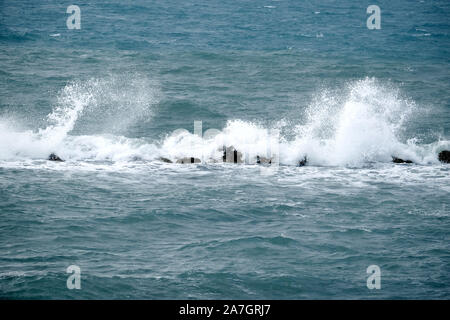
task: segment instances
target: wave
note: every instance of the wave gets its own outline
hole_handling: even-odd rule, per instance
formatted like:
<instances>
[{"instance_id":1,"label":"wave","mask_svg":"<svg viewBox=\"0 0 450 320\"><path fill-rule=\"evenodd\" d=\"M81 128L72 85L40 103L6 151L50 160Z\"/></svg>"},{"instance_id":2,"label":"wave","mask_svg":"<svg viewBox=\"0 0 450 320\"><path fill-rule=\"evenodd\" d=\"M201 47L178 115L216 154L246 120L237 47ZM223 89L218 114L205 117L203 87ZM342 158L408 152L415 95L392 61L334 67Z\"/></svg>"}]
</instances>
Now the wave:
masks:
<instances>
[{"instance_id":1,"label":"wave","mask_svg":"<svg viewBox=\"0 0 450 320\"><path fill-rule=\"evenodd\" d=\"M44 159L52 152L60 153L69 159L80 160L92 159L107 160L121 159L120 153L125 149L133 148L132 139L127 139L117 134L127 131L128 127L142 119L148 119L152 117L161 95L158 83L136 74L125 76L109 76L102 79L93 78L89 80L69 83L58 93L57 102L52 111L46 118L47 126L36 131L30 130L21 131L11 118L0 118L0 159L6 160L21 159ZM77 126L82 135L69 135ZM108 149L119 157L109 157ZM123 148L113 148L122 144Z\"/></svg>"},{"instance_id":2,"label":"wave","mask_svg":"<svg viewBox=\"0 0 450 320\"><path fill-rule=\"evenodd\" d=\"M237 119L228 121L224 128L217 130L210 129L198 134L179 129L158 140L147 138L129 138L121 134L130 125L143 119L147 121L154 115L161 93L157 84L143 77L135 75L131 77L112 77L70 83L61 90L52 113L47 116L47 127L36 130L18 130L11 119L0 118L0 160L45 159L52 151L68 161L130 161L143 160L150 161L163 157L173 160L184 157L195 157L207 161L221 161L223 145L233 146L243 153L245 162L254 163L257 156L272 157L284 165L294 165L306 156L310 164L325 166L360 166L373 162L390 162L393 156L409 159L420 164L438 163L437 153L441 150L450 148L450 141L442 138L430 144L420 144L418 138L405 136L410 118L418 115L418 109L414 102L402 96L400 90L391 85L381 83L376 79L368 78L348 83L343 90L320 90L307 109L303 111L301 123L292 124L288 121L280 121L272 127L266 127L257 123ZM83 134L72 134L76 125Z\"/></svg>"}]
</instances>

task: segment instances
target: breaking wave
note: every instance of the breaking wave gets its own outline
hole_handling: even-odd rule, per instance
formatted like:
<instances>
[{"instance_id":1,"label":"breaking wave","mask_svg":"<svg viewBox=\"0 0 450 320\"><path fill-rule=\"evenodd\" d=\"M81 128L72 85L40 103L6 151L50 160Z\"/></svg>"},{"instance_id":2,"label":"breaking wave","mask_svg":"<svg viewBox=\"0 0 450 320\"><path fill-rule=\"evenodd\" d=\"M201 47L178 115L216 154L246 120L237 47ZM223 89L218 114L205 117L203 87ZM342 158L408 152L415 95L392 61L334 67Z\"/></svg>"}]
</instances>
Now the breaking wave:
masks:
<instances>
[{"instance_id":1,"label":"breaking wave","mask_svg":"<svg viewBox=\"0 0 450 320\"><path fill-rule=\"evenodd\" d=\"M273 127L265 127L257 123L240 120L229 120L222 130L209 129L199 134L180 129L166 134L164 138L157 140L150 137L136 138L124 137L127 127L143 119L148 121L155 113L161 94L157 83L135 76L133 78L115 77L70 83L60 92L53 112L47 116L47 128L35 130L19 130L10 119L0 118L0 159L4 161L26 159L45 159L52 151L68 161L129 161L142 160L151 161L163 156L172 160L182 157L197 157L205 161L221 159L223 145L233 146L244 154L244 158L250 163L254 162L257 155L273 157L281 164L294 165L306 156L310 164L328 166L359 166L372 162L390 162L393 156L409 159L420 164L438 163L437 152L450 147L450 142L443 137L430 144L420 144L418 138L405 136L409 120L418 115L418 109L414 102L402 96L401 91L391 85L381 84L377 79L367 78L349 83L344 90L321 90L304 112L301 123L293 124L283 120Z\"/></svg>"}]
</instances>

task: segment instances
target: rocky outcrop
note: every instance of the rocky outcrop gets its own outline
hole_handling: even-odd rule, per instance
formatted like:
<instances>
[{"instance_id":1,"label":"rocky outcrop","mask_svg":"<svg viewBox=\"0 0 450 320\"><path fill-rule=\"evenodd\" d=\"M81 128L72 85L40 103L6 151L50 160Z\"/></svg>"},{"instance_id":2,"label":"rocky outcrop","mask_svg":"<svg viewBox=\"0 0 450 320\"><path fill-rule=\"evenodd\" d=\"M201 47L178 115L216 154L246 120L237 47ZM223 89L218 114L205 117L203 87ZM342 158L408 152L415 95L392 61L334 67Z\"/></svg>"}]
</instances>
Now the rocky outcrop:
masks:
<instances>
[{"instance_id":1,"label":"rocky outcrop","mask_svg":"<svg viewBox=\"0 0 450 320\"><path fill-rule=\"evenodd\" d=\"M438 154L438 157L439 161L443 162L444 163L450 163L450 151L446 150L442 151Z\"/></svg>"},{"instance_id":2,"label":"rocky outcrop","mask_svg":"<svg viewBox=\"0 0 450 320\"><path fill-rule=\"evenodd\" d=\"M268 158L257 155L256 159L256 163L259 164L272 164L272 159L270 158Z\"/></svg>"},{"instance_id":3,"label":"rocky outcrop","mask_svg":"<svg viewBox=\"0 0 450 320\"><path fill-rule=\"evenodd\" d=\"M64 160L60 158L60 157L53 153L51 153L48 158L49 161L64 162Z\"/></svg>"},{"instance_id":4,"label":"rocky outcrop","mask_svg":"<svg viewBox=\"0 0 450 320\"><path fill-rule=\"evenodd\" d=\"M308 161L306 156L305 155L303 159L299 161L298 166L300 167L305 166L308 162Z\"/></svg>"},{"instance_id":5,"label":"rocky outcrop","mask_svg":"<svg viewBox=\"0 0 450 320\"><path fill-rule=\"evenodd\" d=\"M409 164L414 162L410 160L406 160L392 156L392 162L395 163L407 163Z\"/></svg>"},{"instance_id":6,"label":"rocky outcrop","mask_svg":"<svg viewBox=\"0 0 450 320\"><path fill-rule=\"evenodd\" d=\"M176 163L181 164L187 164L200 163L201 161L200 159L192 157L187 157L179 159L176 162Z\"/></svg>"}]
</instances>

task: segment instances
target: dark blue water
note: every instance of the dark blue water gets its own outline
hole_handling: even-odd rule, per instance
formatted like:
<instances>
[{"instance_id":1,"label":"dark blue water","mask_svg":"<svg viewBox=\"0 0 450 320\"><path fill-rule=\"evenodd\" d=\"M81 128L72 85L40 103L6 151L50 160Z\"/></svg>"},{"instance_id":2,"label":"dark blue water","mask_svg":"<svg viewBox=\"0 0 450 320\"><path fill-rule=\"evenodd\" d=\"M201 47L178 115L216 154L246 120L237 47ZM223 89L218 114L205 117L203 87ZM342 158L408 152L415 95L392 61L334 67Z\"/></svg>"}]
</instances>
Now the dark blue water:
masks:
<instances>
[{"instance_id":1,"label":"dark blue water","mask_svg":"<svg viewBox=\"0 0 450 320\"><path fill-rule=\"evenodd\" d=\"M126 298L165 299L169 298L378 299L448 299L450 295L450 166L439 162L436 154L450 147L450 3L446 1L231 1L134 1L76 2L81 10L81 29L69 30L66 25L68 3L57 1L0 1L0 298ZM243 153L245 164L221 163L223 145L233 146ZM369 30L366 25L368 5L381 7L381 30ZM81 268L81 289L68 290L66 268L72 264ZM381 269L381 289L368 289L366 268L375 264ZM202 163L184 165L159 161L160 156L174 161L184 157L197 157ZM273 165L256 165L256 155L273 157ZM67 161L60 163L45 160L52 151ZM392 156L413 160L414 164L392 164ZM306 156L309 163L303 167L295 166Z\"/></svg>"}]
</instances>

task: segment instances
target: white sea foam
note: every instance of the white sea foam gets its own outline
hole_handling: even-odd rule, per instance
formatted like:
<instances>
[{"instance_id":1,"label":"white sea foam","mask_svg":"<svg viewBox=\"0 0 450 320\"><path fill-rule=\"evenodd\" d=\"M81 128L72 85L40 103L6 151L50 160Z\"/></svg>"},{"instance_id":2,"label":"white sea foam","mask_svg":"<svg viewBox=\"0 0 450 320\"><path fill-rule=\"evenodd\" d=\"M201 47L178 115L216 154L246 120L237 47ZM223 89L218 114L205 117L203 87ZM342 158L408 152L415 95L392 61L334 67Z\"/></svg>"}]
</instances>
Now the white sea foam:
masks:
<instances>
[{"instance_id":1,"label":"white sea foam","mask_svg":"<svg viewBox=\"0 0 450 320\"><path fill-rule=\"evenodd\" d=\"M0 118L0 159L6 160L27 159L45 159L52 151L67 159L82 160L120 160L141 155L146 149L139 140L129 139L113 133L124 132L128 126L143 118L147 119L153 115L154 109L161 95L157 84L137 75L130 76L112 76L101 79L91 79L87 81L70 83L63 88L57 98L57 102L53 110L47 117L47 127L36 130L22 130L9 118ZM70 135L77 124L82 130L90 133L85 135Z\"/></svg>"},{"instance_id":2,"label":"white sea foam","mask_svg":"<svg viewBox=\"0 0 450 320\"><path fill-rule=\"evenodd\" d=\"M294 127L295 138L290 140L278 135L278 128L267 128L254 123L238 120L228 121L226 125L214 139L202 139L192 133L185 132L172 134L166 138L160 152L172 158L189 156L220 159L222 145L232 145L244 153L251 162L257 155L268 156L273 152L277 153L281 164L294 165L306 156L311 164L333 166L361 166L368 162L390 162L393 156L411 160L423 164L438 163L437 152L450 147L450 142L444 139L427 145L417 143L416 137L403 137L410 117L417 116L417 108L414 102L402 96L399 90L391 86L381 85L377 80L368 78L352 83L342 92L324 90L320 92L305 112L306 121Z\"/></svg>"},{"instance_id":3,"label":"white sea foam","mask_svg":"<svg viewBox=\"0 0 450 320\"><path fill-rule=\"evenodd\" d=\"M408 120L418 113L414 102L402 96L401 92L393 86L380 84L376 79L364 79L350 83L343 91L323 90L318 93L304 113L303 122L288 128L295 135L289 139L279 134L281 127L287 125L289 121L279 121L277 126L268 128L256 123L240 120L231 120L214 135L202 137L186 130L177 130L161 140L155 140L150 137L135 139L120 134L129 124L152 116L160 94L153 82L136 78L129 79L113 78L96 79L68 84L61 92L52 113L47 117L48 127L34 131L20 129L9 119L0 119L0 160L10 160L45 159L52 151L68 161L127 161L144 160L149 161L162 157L174 160L181 157L197 157L206 162L221 159L223 146L233 146L244 154L244 160L254 164L257 156L275 156L282 165L295 165L306 156L311 165L334 166L363 166L369 162L390 162L393 156L409 159L421 164L438 163L437 153L441 150L450 148L450 142L444 139L428 144L419 144L414 136L405 136ZM87 133L82 135L70 134L78 124ZM115 130L104 130L111 127Z\"/></svg>"}]
</instances>

